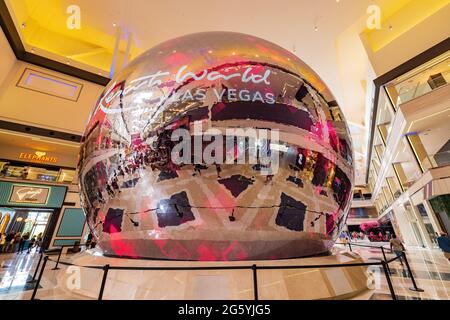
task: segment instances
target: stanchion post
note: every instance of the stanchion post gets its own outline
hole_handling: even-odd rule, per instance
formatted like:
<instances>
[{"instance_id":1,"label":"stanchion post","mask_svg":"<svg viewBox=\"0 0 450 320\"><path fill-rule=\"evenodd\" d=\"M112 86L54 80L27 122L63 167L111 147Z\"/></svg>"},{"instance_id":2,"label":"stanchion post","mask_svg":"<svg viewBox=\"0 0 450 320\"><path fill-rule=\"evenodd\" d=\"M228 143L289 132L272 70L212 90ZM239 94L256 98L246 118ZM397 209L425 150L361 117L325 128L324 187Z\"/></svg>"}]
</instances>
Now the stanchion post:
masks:
<instances>
[{"instance_id":1,"label":"stanchion post","mask_svg":"<svg viewBox=\"0 0 450 320\"><path fill-rule=\"evenodd\" d=\"M254 295L254 300L257 301L259 300L258 289L257 271L257 267L255 263L253 266L252 264L253 277Z\"/></svg>"},{"instance_id":2,"label":"stanchion post","mask_svg":"<svg viewBox=\"0 0 450 320\"><path fill-rule=\"evenodd\" d=\"M390 276L390 274L387 267L387 263L383 261L381 261L382 266L385 274L389 289L393 300L397 300L397 299L393 286Z\"/></svg>"},{"instance_id":3,"label":"stanchion post","mask_svg":"<svg viewBox=\"0 0 450 320\"><path fill-rule=\"evenodd\" d=\"M31 283L36 282L36 277L42 260L43 254L41 251L40 256L37 266L33 275L32 280L28 281L28 283Z\"/></svg>"},{"instance_id":4,"label":"stanchion post","mask_svg":"<svg viewBox=\"0 0 450 320\"><path fill-rule=\"evenodd\" d=\"M103 276L100 290L98 300L102 300L103 298L104 291L107 278L108 273L110 266L111 265L105 265L103 268Z\"/></svg>"},{"instance_id":5,"label":"stanchion post","mask_svg":"<svg viewBox=\"0 0 450 320\"><path fill-rule=\"evenodd\" d=\"M389 273L391 274L390 268L388 263L387 262L388 261L386 256L385 251L383 246L380 247L383 255L384 262L386 262L386 264L387 268Z\"/></svg>"},{"instance_id":6,"label":"stanchion post","mask_svg":"<svg viewBox=\"0 0 450 320\"><path fill-rule=\"evenodd\" d=\"M37 300L35 299L37 292L38 288L40 284L44 271L48 260L48 256L45 256L43 264L39 274L39 276L35 285L32 296L31 295L31 300Z\"/></svg>"},{"instance_id":7,"label":"stanchion post","mask_svg":"<svg viewBox=\"0 0 450 320\"><path fill-rule=\"evenodd\" d=\"M402 254L403 259L404 258L407 269L414 287L413 288L409 288L409 290L419 292L424 292L424 290L420 288L418 288L414 278L414 276L410 267L409 263L407 259L406 254L404 251Z\"/></svg>"},{"instance_id":8,"label":"stanchion post","mask_svg":"<svg viewBox=\"0 0 450 320\"><path fill-rule=\"evenodd\" d=\"M349 238L348 242L349 248L352 253L353 251L352 250L351 241Z\"/></svg>"},{"instance_id":9,"label":"stanchion post","mask_svg":"<svg viewBox=\"0 0 450 320\"><path fill-rule=\"evenodd\" d=\"M51 270L59 270L59 268L58 267L61 255L64 249L64 246L62 246L59 252L59 253L56 264L54 268Z\"/></svg>"}]
</instances>

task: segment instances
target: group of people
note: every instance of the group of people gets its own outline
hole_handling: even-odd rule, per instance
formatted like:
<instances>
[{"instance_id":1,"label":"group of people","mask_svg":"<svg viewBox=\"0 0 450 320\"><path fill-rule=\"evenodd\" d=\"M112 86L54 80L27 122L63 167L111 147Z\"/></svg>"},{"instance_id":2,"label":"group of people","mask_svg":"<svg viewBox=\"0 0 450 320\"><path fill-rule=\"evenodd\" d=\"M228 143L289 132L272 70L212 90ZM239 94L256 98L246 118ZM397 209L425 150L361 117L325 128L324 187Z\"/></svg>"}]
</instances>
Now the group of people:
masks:
<instances>
[{"instance_id":1,"label":"group of people","mask_svg":"<svg viewBox=\"0 0 450 320\"><path fill-rule=\"evenodd\" d=\"M18 232L16 233L11 233L7 234L3 233L1 236L0 245L0 253L22 253L26 251L26 253L30 253L34 247L38 251L42 246L43 236L42 238L42 233L36 236L31 237L29 233L23 233Z\"/></svg>"},{"instance_id":2,"label":"group of people","mask_svg":"<svg viewBox=\"0 0 450 320\"><path fill-rule=\"evenodd\" d=\"M343 231L340 236L341 241L344 242L349 241L368 240L372 242L389 242L393 237L393 233L386 231L384 234L381 230L377 232L371 231L367 234L366 233L362 231L358 232L354 231L353 232Z\"/></svg>"},{"instance_id":3,"label":"group of people","mask_svg":"<svg viewBox=\"0 0 450 320\"><path fill-rule=\"evenodd\" d=\"M119 177L122 177L124 181L127 178L132 179L140 167L145 169L145 165L148 164L148 157L146 153L136 151L131 155L130 155L129 159L125 159L122 154L119 154L119 162L117 168L113 171L112 175L108 180L106 184L104 189L100 187L97 190L97 200L101 203L105 203L103 192L106 191L110 199L114 198L122 192L120 186Z\"/></svg>"},{"instance_id":4,"label":"group of people","mask_svg":"<svg viewBox=\"0 0 450 320\"><path fill-rule=\"evenodd\" d=\"M342 231L339 238L340 238L341 242L347 242L351 240L353 241L360 240L365 240L367 239L367 235L362 231L358 232L354 231L351 233L347 231Z\"/></svg>"}]
</instances>

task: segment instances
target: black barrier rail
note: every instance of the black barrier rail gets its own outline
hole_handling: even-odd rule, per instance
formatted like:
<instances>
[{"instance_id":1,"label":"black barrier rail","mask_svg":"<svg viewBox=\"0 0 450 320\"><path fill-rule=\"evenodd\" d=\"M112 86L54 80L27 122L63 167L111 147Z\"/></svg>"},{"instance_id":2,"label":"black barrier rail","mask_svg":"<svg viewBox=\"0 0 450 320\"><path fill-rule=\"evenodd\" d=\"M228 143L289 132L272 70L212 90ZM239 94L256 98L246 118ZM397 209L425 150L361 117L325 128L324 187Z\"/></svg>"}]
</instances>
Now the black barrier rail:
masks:
<instances>
[{"instance_id":1,"label":"black barrier rail","mask_svg":"<svg viewBox=\"0 0 450 320\"><path fill-rule=\"evenodd\" d=\"M389 265L390 261L394 261L392 259L388 261L386 255L386 250L388 250L392 254L393 250L389 248L385 248L384 246L376 246L366 245L351 243L351 241L349 241L345 243L337 243L335 244L342 245L348 245L351 252L353 251L352 249L352 245L361 247L378 249L381 250L383 256L383 260L386 264L387 271L391 274L392 274L391 269L390 271ZM403 252L401 256L394 258L395 261L397 258L405 260L404 261L408 271L409 277L410 277L413 284L413 288L408 288L412 291L420 292L424 292L424 290L420 288L418 288L411 269L405 252Z\"/></svg>"},{"instance_id":2,"label":"black barrier rail","mask_svg":"<svg viewBox=\"0 0 450 320\"><path fill-rule=\"evenodd\" d=\"M61 248L60 249L58 254L58 258L55 267L51 270L59 270L58 266L59 266L61 256L64 249L65 248L74 248L75 246L75 244L72 245L65 245L57 246ZM86 247L90 244L78 244L78 247Z\"/></svg>"},{"instance_id":3,"label":"black barrier rail","mask_svg":"<svg viewBox=\"0 0 450 320\"><path fill-rule=\"evenodd\" d=\"M32 294L31 300L36 300L37 292L48 261L50 260L56 264L60 264L68 266L75 266L81 268L103 270L103 275L98 297L98 300L103 300L104 293L109 271L111 270L144 271L180 271L203 270L252 270L253 282L254 299L256 302L259 298L258 293L258 270L276 270L299 269L311 269L334 268L345 267L343 268L357 267L381 266L385 276L392 299L397 300L388 266L391 263L402 258L406 260L406 255L404 252L401 256L397 256L387 261L375 262L343 264L313 265L274 266L259 266L255 264L248 266L221 266L187 267L125 267L105 265L103 266L82 266L60 261L60 255L57 261L52 260L47 256L44 257L44 261ZM409 273L413 281L415 291L424 292L417 287L408 264L407 263Z\"/></svg>"},{"instance_id":4,"label":"black barrier rail","mask_svg":"<svg viewBox=\"0 0 450 320\"><path fill-rule=\"evenodd\" d=\"M34 283L36 282L36 278L41 262L44 255L45 254L41 251L39 254L39 258L38 263L36 267L35 271L31 280L27 281L27 283ZM74 247L74 245L61 245L58 254L58 260L56 266L51 270L59 270L58 266L61 255L65 247ZM78 246L82 247L86 247L90 244L81 244Z\"/></svg>"}]
</instances>

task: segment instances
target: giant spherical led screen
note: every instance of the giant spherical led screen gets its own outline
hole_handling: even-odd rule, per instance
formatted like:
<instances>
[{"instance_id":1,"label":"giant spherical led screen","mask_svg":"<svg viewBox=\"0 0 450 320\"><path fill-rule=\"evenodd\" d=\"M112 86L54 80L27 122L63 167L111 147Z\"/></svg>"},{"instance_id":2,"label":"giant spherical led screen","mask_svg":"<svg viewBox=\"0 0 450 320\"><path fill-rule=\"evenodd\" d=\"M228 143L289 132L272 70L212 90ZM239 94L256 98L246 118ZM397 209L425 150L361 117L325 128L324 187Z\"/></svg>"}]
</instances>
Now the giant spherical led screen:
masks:
<instances>
[{"instance_id":1,"label":"giant spherical led screen","mask_svg":"<svg viewBox=\"0 0 450 320\"><path fill-rule=\"evenodd\" d=\"M79 179L82 202L92 234L105 255L121 257L203 261L260 260L306 257L328 253L345 222L350 205L354 177L351 140L343 114L327 87L315 73L295 55L277 45L253 36L229 32L208 32L184 36L160 44L138 57L116 75L105 89L91 115L83 140L79 164Z\"/></svg>"}]
</instances>

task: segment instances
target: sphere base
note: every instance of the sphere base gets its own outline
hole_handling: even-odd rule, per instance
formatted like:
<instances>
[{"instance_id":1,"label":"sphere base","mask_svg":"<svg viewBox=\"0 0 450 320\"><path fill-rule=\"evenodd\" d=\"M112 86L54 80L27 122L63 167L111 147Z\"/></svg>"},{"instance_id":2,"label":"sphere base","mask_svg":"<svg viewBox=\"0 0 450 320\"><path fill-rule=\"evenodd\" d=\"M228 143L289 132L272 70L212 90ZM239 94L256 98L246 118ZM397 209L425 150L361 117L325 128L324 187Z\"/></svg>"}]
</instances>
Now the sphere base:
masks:
<instances>
[{"instance_id":1,"label":"sphere base","mask_svg":"<svg viewBox=\"0 0 450 320\"><path fill-rule=\"evenodd\" d=\"M122 259L106 257L94 251L73 256L70 262L79 266L106 265L128 267L209 267L249 266L249 269L233 270L149 270L145 271L109 270L103 298L107 300L155 300L159 299L182 300L254 300L254 289L252 265L265 266L287 266L344 264L361 263L362 259L358 255L346 252L331 256L297 259L265 261L213 262L161 261ZM330 299L350 299L367 292L367 281L366 268L360 267L334 267L336 268L308 269L257 270L258 296L259 300L307 300ZM57 276L59 287L72 294L97 300L103 275L103 270L80 268L81 287L77 289L65 289L71 274L64 271L59 271Z\"/></svg>"}]
</instances>

